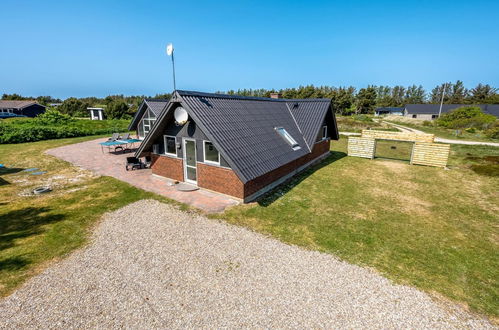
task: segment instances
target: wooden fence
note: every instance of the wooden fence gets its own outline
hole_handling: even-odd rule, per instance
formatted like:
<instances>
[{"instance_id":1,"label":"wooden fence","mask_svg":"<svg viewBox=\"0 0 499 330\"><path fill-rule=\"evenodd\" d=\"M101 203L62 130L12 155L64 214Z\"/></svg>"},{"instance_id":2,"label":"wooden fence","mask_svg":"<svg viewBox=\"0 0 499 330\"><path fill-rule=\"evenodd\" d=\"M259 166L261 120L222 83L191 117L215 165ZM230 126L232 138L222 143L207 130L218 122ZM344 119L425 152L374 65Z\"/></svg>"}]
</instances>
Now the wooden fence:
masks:
<instances>
[{"instance_id":1,"label":"wooden fence","mask_svg":"<svg viewBox=\"0 0 499 330\"><path fill-rule=\"evenodd\" d=\"M411 164L425 165L430 166L442 167L446 167L450 151L450 144L440 144L420 142L416 142L413 147L411 158Z\"/></svg>"},{"instance_id":2,"label":"wooden fence","mask_svg":"<svg viewBox=\"0 0 499 330\"><path fill-rule=\"evenodd\" d=\"M392 132L388 131L368 130L362 130L362 137L367 137L377 139L392 140L414 142L423 142L434 143L434 134L423 134L408 132Z\"/></svg>"},{"instance_id":3,"label":"wooden fence","mask_svg":"<svg viewBox=\"0 0 499 330\"><path fill-rule=\"evenodd\" d=\"M375 139L367 137L348 137L348 156L352 156L373 159L375 152Z\"/></svg>"}]
</instances>

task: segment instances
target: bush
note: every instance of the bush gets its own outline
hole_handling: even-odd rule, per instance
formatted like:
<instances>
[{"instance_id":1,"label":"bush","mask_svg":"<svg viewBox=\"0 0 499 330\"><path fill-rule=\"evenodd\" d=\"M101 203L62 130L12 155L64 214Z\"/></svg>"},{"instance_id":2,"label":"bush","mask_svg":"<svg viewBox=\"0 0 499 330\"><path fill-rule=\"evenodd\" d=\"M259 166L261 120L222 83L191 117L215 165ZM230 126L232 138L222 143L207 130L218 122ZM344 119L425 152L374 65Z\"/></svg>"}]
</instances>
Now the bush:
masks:
<instances>
[{"instance_id":1,"label":"bush","mask_svg":"<svg viewBox=\"0 0 499 330\"><path fill-rule=\"evenodd\" d=\"M49 125L50 124L66 124L72 121L74 120L69 116L70 115L60 113L60 112L54 109L50 109L45 112L46 113L41 114L34 119L39 122L41 124Z\"/></svg>"},{"instance_id":2,"label":"bush","mask_svg":"<svg viewBox=\"0 0 499 330\"><path fill-rule=\"evenodd\" d=\"M427 126L433 126L433 123L430 121L427 120L423 121L422 125L425 126L429 127Z\"/></svg>"},{"instance_id":3,"label":"bush","mask_svg":"<svg viewBox=\"0 0 499 330\"><path fill-rule=\"evenodd\" d=\"M372 118L364 114L360 114L358 115L354 115L351 117L355 120L365 122L373 122Z\"/></svg>"},{"instance_id":4,"label":"bush","mask_svg":"<svg viewBox=\"0 0 499 330\"><path fill-rule=\"evenodd\" d=\"M470 107L462 107L442 115L441 117L436 120L436 124L443 127L456 129L463 128L470 128L485 129L487 128L496 121L496 117L492 115L484 114L480 108L476 107L468 106Z\"/></svg>"},{"instance_id":5,"label":"bush","mask_svg":"<svg viewBox=\"0 0 499 330\"><path fill-rule=\"evenodd\" d=\"M43 140L65 138L104 134L108 134L116 132L125 132L130 121L122 120L107 120L103 121L79 120L73 119L66 115L54 113L50 112L47 116L39 118L20 118L20 120L4 120L0 121L0 143L18 143L31 142Z\"/></svg>"},{"instance_id":6,"label":"bush","mask_svg":"<svg viewBox=\"0 0 499 330\"><path fill-rule=\"evenodd\" d=\"M499 121L496 121L492 126L483 133L489 138L495 139L499 139Z\"/></svg>"}]
</instances>

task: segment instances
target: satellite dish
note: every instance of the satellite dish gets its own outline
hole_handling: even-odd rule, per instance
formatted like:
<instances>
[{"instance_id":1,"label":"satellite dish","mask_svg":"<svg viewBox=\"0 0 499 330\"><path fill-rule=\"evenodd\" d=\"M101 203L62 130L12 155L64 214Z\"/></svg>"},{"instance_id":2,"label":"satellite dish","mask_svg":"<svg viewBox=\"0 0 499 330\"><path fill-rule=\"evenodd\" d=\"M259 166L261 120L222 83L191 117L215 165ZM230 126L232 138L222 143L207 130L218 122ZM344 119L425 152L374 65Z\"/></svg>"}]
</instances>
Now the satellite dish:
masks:
<instances>
[{"instance_id":1,"label":"satellite dish","mask_svg":"<svg viewBox=\"0 0 499 330\"><path fill-rule=\"evenodd\" d=\"M186 123L188 119L188 114L186 110L182 107L177 107L174 112L174 116L175 120L178 125L182 125Z\"/></svg>"},{"instance_id":2,"label":"satellite dish","mask_svg":"<svg viewBox=\"0 0 499 330\"><path fill-rule=\"evenodd\" d=\"M174 48L173 49L173 44L171 43L169 43L166 48L166 52L168 56L171 56L173 52Z\"/></svg>"}]
</instances>

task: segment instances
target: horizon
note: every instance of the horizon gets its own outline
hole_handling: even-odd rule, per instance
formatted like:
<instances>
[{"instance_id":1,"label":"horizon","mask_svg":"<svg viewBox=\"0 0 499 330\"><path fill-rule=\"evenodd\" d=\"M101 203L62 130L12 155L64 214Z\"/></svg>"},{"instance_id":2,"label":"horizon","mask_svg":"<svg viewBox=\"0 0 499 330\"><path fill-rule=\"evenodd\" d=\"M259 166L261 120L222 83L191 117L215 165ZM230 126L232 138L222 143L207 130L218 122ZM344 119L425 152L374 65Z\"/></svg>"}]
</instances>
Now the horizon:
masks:
<instances>
[{"instance_id":1,"label":"horizon","mask_svg":"<svg viewBox=\"0 0 499 330\"><path fill-rule=\"evenodd\" d=\"M499 87L499 64L495 57L499 47L499 25L495 17L499 4L492 1L478 1L471 3L460 1L419 2L413 1L402 3L391 1L344 3L329 3L318 1L304 3L279 1L274 3L236 4L220 2L207 4L201 2L175 3L151 2L147 6L127 1L101 4L97 1L59 4L55 1L18 3L7 0L2 9L12 14L5 17L4 45L9 45L9 51L0 52L0 93L35 97L45 95L63 99L70 97L104 97L108 95L147 96L169 93L173 90L171 60L165 53L166 43L174 43L177 89L211 92L244 89L282 89L308 85L321 86L353 86L358 90L369 85L422 85L428 93L440 83L462 80L468 89L481 83Z\"/></svg>"}]
</instances>

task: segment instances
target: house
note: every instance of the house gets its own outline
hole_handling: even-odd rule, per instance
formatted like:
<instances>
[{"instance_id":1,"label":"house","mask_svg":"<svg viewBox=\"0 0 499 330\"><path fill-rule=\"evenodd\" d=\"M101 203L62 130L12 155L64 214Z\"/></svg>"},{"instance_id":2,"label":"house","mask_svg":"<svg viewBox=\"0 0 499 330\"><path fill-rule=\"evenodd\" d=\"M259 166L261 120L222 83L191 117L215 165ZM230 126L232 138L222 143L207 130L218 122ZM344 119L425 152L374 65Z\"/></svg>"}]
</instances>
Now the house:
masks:
<instances>
[{"instance_id":1,"label":"house","mask_svg":"<svg viewBox=\"0 0 499 330\"><path fill-rule=\"evenodd\" d=\"M29 117L35 117L40 114L45 112L46 107L37 103L37 101L33 100L0 100L0 113L13 113L19 115L23 115Z\"/></svg>"},{"instance_id":2,"label":"house","mask_svg":"<svg viewBox=\"0 0 499 330\"><path fill-rule=\"evenodd\" d=\"M425 120L433 120L437 118L439 114L440 108L440 104L407 104L404 109L404 116L411 118ZM475 106L481 108L484 113L493 115L499 118L499 104L479 104L475 105L465 104L443 104L441 112L443 114L455 109L462 107L469 106Z\"/></svg>"},{"instance_id":3,"label":"house","mask_svg":"<svg viewBox=\"0 0 499 330\"><path fill-rule=\"evenodd\" d=\"M375 110L375 116L388 115L398 115L402 116L404 113L404 107L380 107Z\"/></svg>"},{"instance_id":4,"label":"house","mask_svg":"<svg viewBox=\"0 0 499 330\"><path fill-rule=\"evenodd\" d=\"M144 99L134 116L131 123L128 128L128 130L136 130L139 139L144 139L151 129L154 123L168 103L168 99Z\"/></svg>"},{"instance_id":5,"label":"house","mask_svg":"<svg viewBox=\"0 0 499 330\"><path fill-rule=\"evenodd\" d=\"M100 107L87 107L87 109L90 113L90 116L91 120L104 120L104 109Z\"/></svg>"},{"instance_id":6,"label":"house","mask_svg":"<svg viewBox=\"0 0 499 330\"><path fill-rule=\"evenodd\" d=\"M176 90L136 152L136 157L151 155L153 175L161 176L241 199L245 202L254 200L263 194L309 166L325 158L329 153L331 139L339 139L336 119L331 107L331 99L308 99L300 100L251 97L184 91Z\"/></svg>"}]
</instances>

